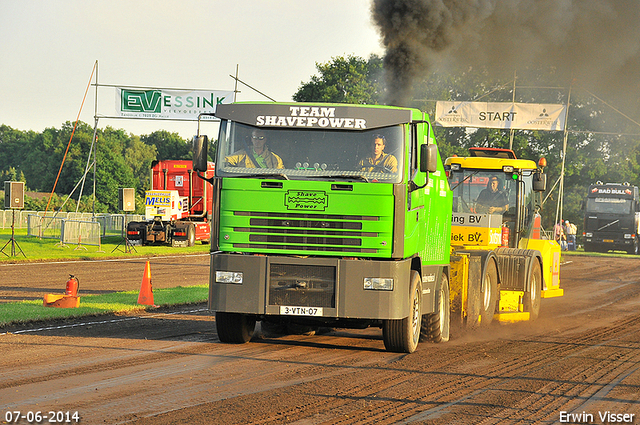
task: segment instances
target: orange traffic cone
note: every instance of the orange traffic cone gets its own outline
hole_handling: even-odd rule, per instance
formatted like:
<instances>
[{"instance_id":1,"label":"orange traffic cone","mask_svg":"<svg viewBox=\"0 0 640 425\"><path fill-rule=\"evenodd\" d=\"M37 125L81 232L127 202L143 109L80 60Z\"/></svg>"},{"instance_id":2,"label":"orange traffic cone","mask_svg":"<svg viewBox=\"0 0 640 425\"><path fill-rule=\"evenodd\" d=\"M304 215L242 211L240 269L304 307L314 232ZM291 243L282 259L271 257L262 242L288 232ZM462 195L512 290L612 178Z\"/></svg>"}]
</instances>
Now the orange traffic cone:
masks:
<instances>
[{"instance_id":1,"label":"orange traffic cone","mask_svg":"<svg viewBox=\"0 0 640 425\"><path fill-rule=\"evenodd\" d=\"M146 266L138 299L137 304L154 306L154 302L152 286L151 277L150 264L147 260Z\"/></svg>"}]
</instances>

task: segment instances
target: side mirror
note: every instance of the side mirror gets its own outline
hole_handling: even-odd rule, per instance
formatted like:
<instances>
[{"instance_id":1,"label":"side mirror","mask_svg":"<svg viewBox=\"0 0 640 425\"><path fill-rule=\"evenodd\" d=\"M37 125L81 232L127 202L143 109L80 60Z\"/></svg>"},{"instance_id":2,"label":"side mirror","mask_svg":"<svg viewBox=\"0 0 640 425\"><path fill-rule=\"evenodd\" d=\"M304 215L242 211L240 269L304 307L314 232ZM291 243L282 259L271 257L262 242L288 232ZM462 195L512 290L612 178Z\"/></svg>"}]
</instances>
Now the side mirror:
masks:
<instances>
[{"instance_id":1,"label":"side mirror","mask_svg":"<svg viewBox=\"0 0 640 425\"><path fill-rule=\"evenodd\" d=\"M194 136L193 143L193 158L192 165L194 170L198 172L206 172L208 167L208 137L205 135L201 136Z\"/></svg>"},{"instance_id":2,"label":"side mirror","mask_svg":"<svg viewBox=\"0 0 640 425\"><path fill-rule=\"evenodd\" d=\"M434 144L423 144L420 148L420 172L433 172L437 171L437 160L438 155L437 146Z\"/></svg>"},{"instance_id":3,"label":"side mirror","mask_svg":"<svg viewBox=\"0 0 640 425\"><path fill-rule=\"evenodd\" d=\"M547 175L541 172L537 172L533 174L533 190L537 192L543 192L546 190L547 180Z\"/></svg>"}]
</instances>

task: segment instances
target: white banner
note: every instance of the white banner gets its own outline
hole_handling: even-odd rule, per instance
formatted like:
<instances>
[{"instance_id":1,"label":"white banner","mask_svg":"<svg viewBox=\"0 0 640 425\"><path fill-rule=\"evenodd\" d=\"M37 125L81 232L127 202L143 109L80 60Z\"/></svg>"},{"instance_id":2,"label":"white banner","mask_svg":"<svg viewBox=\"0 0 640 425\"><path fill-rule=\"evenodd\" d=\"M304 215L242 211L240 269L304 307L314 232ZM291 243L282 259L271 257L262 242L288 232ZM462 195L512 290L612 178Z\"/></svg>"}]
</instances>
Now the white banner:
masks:
<instances>
[{"instance_id":1,"label":"white banner","mask_svg":"<svg viewBox=\"0 0 640 425\"><path fill-rule=\"evenodd\" d=\"M216 109L216 104L233 103L233 91L201 91L179 90L122 88L118 87L116 91L116 111L118 116L134 118L155 119L190 120L196 120L200 113L213 113ZM215 119L207 116L200 119Z\"/></svg>"},{"instance_id":2,"label":"white banner","mask_svg":"<svg viewBox=\"0 0 640 425\"><path fill-rule=\"evenodd\" d=\"M565 105L557 104L533 104L489 102L459 102L437 101L436 106L435 124L445 127L463 127L486 128L532 130L539 130L560 131L564 129L567 109Z\"/></svg>"}]
</instances>

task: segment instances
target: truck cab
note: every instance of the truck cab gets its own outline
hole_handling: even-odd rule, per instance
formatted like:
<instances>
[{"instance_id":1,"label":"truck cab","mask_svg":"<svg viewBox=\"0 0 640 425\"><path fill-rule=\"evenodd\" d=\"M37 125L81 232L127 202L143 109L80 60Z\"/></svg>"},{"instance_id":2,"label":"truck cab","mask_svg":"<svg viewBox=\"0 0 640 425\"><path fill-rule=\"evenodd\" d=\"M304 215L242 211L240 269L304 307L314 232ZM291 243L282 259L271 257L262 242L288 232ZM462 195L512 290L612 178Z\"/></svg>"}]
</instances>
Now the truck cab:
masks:
<instances>
[{"instance_id":1,"label":"truck cab","mask_svg":"<svg viewBox=\"0 0 640 425\"><path fill-rule=\"evenodd\" d=\"M637 186L632 186L628 183L606 183L598 182L590 186L586 198L583 204L584 214L584 251L589 252L606 252L610 250L622 250L635 256L639 253L640 215L639 190Z\"/></svg>"},{"instance_id":2,"label":"truck cab","mask_svg":"<svg viewBox=\"0 0 640 425\"><path fill-rule=\"evenodd\" d=\"M217 141L215 178L208 180L214 185L214 228L212 232L209 308L215 311L218 334L222 342L249 342L258 321L263 329L278 327L380 327L388 351L414 352L421 337L440 341L448 339L448 279L451 195L428 116L419 110L372 105L248 102L218 105L215 116L221 120ZM203 170L208 138L198 135L194 141L194 169Z\"/></svg>"},{"instance_id":3,"label":"truck cab","mask_svg":"<svg viewBox=\"0 0 640 425\"><path fill-rule=\"evenodd\" d=\"M212 187L194 175L191 160L164 160L153 162L151 169L151 190L145 191L145 221L132 221L127 224L127 238L132 245L160 245L169 244L175 247L193 246L197 240L208 244L210 236L210 221L212 213ZM214 163L206 161L204 173L205 178L212 176L215 168Z\"/></svg>"}]
</instances>

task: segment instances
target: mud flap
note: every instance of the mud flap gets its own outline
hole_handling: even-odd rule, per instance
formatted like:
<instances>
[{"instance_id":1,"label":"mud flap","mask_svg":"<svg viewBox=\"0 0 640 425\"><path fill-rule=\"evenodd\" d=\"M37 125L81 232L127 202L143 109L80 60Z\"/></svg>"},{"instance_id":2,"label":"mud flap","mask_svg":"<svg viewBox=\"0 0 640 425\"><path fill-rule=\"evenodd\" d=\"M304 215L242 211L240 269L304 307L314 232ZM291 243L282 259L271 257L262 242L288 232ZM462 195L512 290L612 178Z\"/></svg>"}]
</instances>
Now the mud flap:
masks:
<instances>
[{"instance_id":1,"label":"mud flap","mask_svg":"<svg viewBox=\"0 0 640 425\"><path fill-rule=\"evenodd\" d=\"M479 326L481 318L482 298L481 288L482 282L482 259L478 256L472 256L469 263L468 294L466 316L466 328L474 328Z\"/></svg>"}]
</instances>

